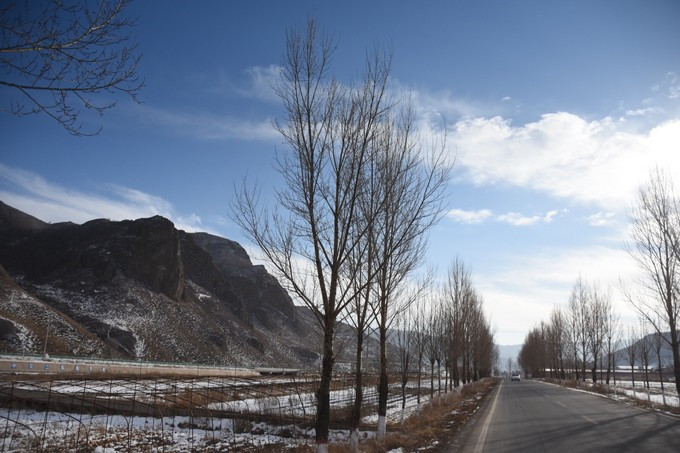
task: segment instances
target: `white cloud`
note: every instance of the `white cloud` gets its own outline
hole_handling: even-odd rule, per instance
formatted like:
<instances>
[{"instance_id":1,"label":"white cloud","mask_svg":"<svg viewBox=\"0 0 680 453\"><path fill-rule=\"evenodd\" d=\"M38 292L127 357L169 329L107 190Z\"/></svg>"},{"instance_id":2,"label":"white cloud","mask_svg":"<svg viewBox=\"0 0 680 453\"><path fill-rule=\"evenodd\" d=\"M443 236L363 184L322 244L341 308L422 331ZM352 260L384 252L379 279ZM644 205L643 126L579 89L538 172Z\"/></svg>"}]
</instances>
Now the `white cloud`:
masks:
<instances>
[{"instance_id":1,"label":"white cloud","mask_svg":"<svg viewBox=\"0 0 680 453\"><path fill-rule=\"evenodd\" d=\"M446 215L449 218L458 223L473 224L479 224L493 218L498 222L507 223L514 226L528 226L540 223L551 223L559 214L569 212L565 209L561 210L552 210L540 215L526 216L520 213L514 212L510 212L494 216L494 212L488 209L474 210L451 209Z\"/></svg>"},{"instance_id":2,"label":"white cloud","mask_svg":"<svg viewBox=\"0 0 680 453\"><path fill-rule=\"evenodd\" d=\"M498 115L508 110L507 102L483 102L476 100L472 100L457 96L448 90L432 91L425 89L412 89L399 83L398 79L393 81L391 87L392 95L397 99L401 99L407 96L413 103L420 118L424 118L427 123L438 126L442 119L450 120L466 119L490 115Z\"/></svg>"},{"instance_id":3,"label":"white cloud","mask_svg":"<svg viewBox=\"0 0 680 453\"><path fill-rule=\"evenodd\" d=\"M141 109L141 113L144 118L152 122L164 125L181 134L187 135L204 140L232 140L230 139L261 141L274 141L280 137L273 125L271 119L267 119L260 121L251 121L229 116L222 116L206 114L194 114L172 111L168 111L144 105Z\"/></svg>"},{"instance_id":4,"label":"white cloud","mask_svg":"<svg viewBox=\"0 0 680 453\"><path fill-rule=\"evenodd\" d=\"M556 218L559 215L560 211L558 210L552 210L550 211L549 211L543 216L542 221L545 223L551 223L555 217ZM566 210L563 211L566 212Z\"/></svg>"},{"instance_id":5,"label":"white cloud","mask_svg":"<svg viewBox=\"0 0 680 453\"><path fill-rule=\"evenodd\" d=\"M514 212L510 212L498 216L498 221L508 223L514 226L525 226L532 225L538 223L542 218L538 216L524 216L521 214Z\"/></svg>"},{"instance_id":6,"label":"white cloud","mask_svg":"<svg viewBox=\"0 0 680 453\"><path fill-rule=\"evenodd\" d=\"M621 316L632 316L632 308L624 302L618 290L620 281L631 282L635 280L638 271L629 255L623 249L601 246L592 246L573 249L546 249L540 254L529 257L525 256L499 257L498 270L475 275L475 281L484 297L485 309L497 320L502 320L505 336L499 339L501 344L522 343L524 335L529 329L542 320L546 320L554 305L564 305L567 301L575 280L580 275L591 284L596 284L604 290L611 290L612 302Z\"/></svg>"},{"instance_id":7,"label":"white cloud","mask_svg":"<svg viewBox=\"0 0 680 453\"><path fill-rule=\"evenodd\" d=\"M610 226L616 224L616 213L612 212L598 212L587 217L588 223L592 226L599 227Z\"/></svg>"},{"instance_id":8,"label":"white cloud","mask_svg":"<svg viewBox=\"0 0 680 453\"><path fill-rule=\"evenodd\" d=\"M200 72L193 75L192 83L198 86L204 87L209 94L232 99L235 97L266 102L280 102L274 88L279 80L282 68L278 65L273 64L266 66L249 66L240 74L233 73L233 68L220 68L215 72Z\"/></svg>"},{"instance_id":9,"label":"white cloud","mask_svg":"<svg viewBox=\"0 0 680 453\"><path fill-rule=\"evenodd\" d=\"M470 210L452 209L447 213L447 217L448 217L459 223L474 224L478 224L483 222L489 218L493 215L492 211L487 209L477 210Z\"/></svg>"},{"instance_id":10,"label":"white cloud","mask_svg":"<svg viewBox=\"0 0 680 453\"><path fill-rule=\"evenodd\" d=\"M274 88L279 80L282 69L280 65L270 65L268 66L255 66L249 67L246 71L249 77L249 89L241 91L244 95L258 99L268 101L279 101Z\"/></svg>"},{"instance_id":11,"label":"white cloud","mask_svg":"<svg viewBox=\"0 0 680 453\"><path fill-rule=\"evenodd\" d=\"M662 82L659 83L652 86L652 91L661 95L668 99L672 100L680 98L680 77L678 77L677 73L671 71L666 74Z\"/></svg>"},{"instance_id":12,"label":"white cloud","mask_svg":"<svg viewBox=\"0 0 680 453\"><path fill-rule=\"evenodd\" d=\"M515 127L510 121L501 117L469 119L457 122L450 133L447 142L468 179L479 185L502 182L543 192L553 196L584 203L599 205L611 211L619 211L627 208L631 203L635 189L646 180L652 167L658 166L668 169L676 179L680 179L680 154L677 147L680 142L680 119L663 123L644 133L631 131L631 126L607 118L589 121L570 113L561 112L543 115L539 121Z\"/></svg>"},{"instance_id":13,"label":"white cloud","mask_svg":"<svg viewBox=\"0 0 680 453\"><path fill-rule=\"evenodd\" d=\"M654 107L650 107L648 108L637 109L631 110L627 110L626 112L626 116L644 116L650 114L657 113L661 113L662 111L661 109Z\"/></svg>"},{"instance_id":14,"label":"white cloud","mask_svg":"<svg viewBox=\"0 0 680 453\"><path fill-rule=\"evenodd\" d=\"M497 216L497 220L515 226L527 226L534 225L538 223L551 223L561 212L569 212L566 210L551 210L544 214L528 216L515 212L510 212Z\"/></svg>"},{"instance_id":15,"label":"white cloud","mask_svg":"<svg viewBox=\"0 0 680 453\"><path fill-rule=\"evenodd\" d=\"M160 215L173 221L178 229L189 231L210 231L202 223L200 218L197 214L181 215L176 213L171 203L160 197L118 185L108 185L104 187L104 193L89 193L69 189L50 182L36 174L0 164L0 179L8 182L11 189L0 190L0 199L5 203L44 221L53 223L68 221L83 223L96 218L106 218L112 220L134 219Z\"/></svg>"}]
</instances>

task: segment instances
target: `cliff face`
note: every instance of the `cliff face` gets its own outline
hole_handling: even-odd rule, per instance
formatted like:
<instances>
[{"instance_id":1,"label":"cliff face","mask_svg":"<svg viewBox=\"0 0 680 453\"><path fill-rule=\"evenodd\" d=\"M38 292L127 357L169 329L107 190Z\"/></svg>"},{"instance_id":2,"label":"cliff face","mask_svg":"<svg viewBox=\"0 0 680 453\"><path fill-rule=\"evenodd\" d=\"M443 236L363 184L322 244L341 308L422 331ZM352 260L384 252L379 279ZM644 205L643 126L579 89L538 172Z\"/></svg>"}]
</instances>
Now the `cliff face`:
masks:
<instances>
[{"instance_id":1,"label":"cliff face","mask_svg":"<svg viewBox=\"0 0 680 453\"><path fill-rule=\"evenodd\" d=\"M92 285L106 285L115 277L117 272L146 286L152 291L164 294L173 299L180 299L184 290L184 280L179 241L179 233L167 219L157 216L152 218L133 221L113 222L104 219L91 221L82 225L70 224L47 225L26 236L11 247L3 247L2 263L13 273L22 275L30 281L45 283L57 280L71 281L77 276Z\"/></svg>"},{"instance_id":2,"label":"cliff face","mask_svg":"<svg viewBox=\"0 0 680 453\"><path fill-rule=\"evenodd\" d=\"M100 219L80 225L69 223L47 224L0 202L0 328L0 348L7 352L39 352L49 329L48 351L54 354L79 354L105 356L142 357L155 360L193 361L239 365L304 365L317 356L308 348L310 327L299 317L290 297L274 278L261 266L253 266L245 250L235 242L209 234L178 231L170 221L159 216L131 221L116 222Z\"/></svg>"}]
</instances>

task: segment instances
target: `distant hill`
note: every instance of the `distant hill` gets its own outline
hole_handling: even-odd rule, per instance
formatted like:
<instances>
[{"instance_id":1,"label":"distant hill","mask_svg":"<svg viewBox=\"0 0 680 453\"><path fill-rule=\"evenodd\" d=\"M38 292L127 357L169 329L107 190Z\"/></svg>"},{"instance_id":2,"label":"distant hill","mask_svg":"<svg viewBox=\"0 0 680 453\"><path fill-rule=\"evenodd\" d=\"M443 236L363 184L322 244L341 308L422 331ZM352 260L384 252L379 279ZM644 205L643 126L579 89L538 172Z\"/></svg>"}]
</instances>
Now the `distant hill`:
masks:
<instances>
[{"instance_id":1,"label":"distant hill","mask_svg":"<svg viewBox=\"0 0 680 453\"><path fill-rule=\"evenodd\" d=\"M237 242L205 233L188 233L176 229L172 222L160 216L119 222L102 219L93 220L81 225L70 223L49 224L0 202L0 352L23 353L41 353L47 336L47 349L50 354L132 358L141 357L150 360L213 363L232 365L303 366L315 363L318 359L316 330L273 276L262 266L253 265L244 249Z\"/></svg>"},{"instance_id":2,"label":"distant hill","mask_svg":"<svg viewBox=\"0 0 680 453\"><path fill-rule=\"evenodd\" d=\"M637 349L635 362L636 366L643 366L643 362L641 354L642 348L645 342L649 345L650 350L649 355L649 362L651 367L659 368L659 362L654 345L655 341L659 334L654 333L647 335L636 342L634 346ZM662 334L661 351L661 368L673 367L673 359L672 350L670 346L670 332L666 332ZM630 366L630 362L629 355L625 347L620 347L616 352L616 365L626 367Z\"/></svg>"}]
</instances>

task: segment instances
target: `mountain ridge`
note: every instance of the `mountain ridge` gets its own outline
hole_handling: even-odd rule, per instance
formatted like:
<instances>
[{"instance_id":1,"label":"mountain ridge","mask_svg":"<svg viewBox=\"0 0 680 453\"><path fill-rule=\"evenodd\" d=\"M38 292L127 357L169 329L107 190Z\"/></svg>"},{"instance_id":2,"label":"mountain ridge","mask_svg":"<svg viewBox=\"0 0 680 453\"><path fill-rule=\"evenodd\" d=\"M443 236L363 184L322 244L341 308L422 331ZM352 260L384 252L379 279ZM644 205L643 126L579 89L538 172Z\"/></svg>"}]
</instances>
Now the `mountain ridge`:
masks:
<instances>
[{"instance_id":1,"label":"mountain ridge","mask_svg":"<svg viewBox=\"0 0 680 453\"><path fill-rule=\"evenodd\" d=\"M231 240L206 233L189 233L176 229L171 221L160 216L141 219L117 221L95 219L79 225L72 223L49 224L0 202L0 349L5 352L41 352L49 331L46 350L53 354L76 354L100 357L145 358L151 360L200 362L233 365L269 365L306 366L317 361L314 331L276 279L262 266L253 265L243 247Z\"/></svg>"}]
</instances>

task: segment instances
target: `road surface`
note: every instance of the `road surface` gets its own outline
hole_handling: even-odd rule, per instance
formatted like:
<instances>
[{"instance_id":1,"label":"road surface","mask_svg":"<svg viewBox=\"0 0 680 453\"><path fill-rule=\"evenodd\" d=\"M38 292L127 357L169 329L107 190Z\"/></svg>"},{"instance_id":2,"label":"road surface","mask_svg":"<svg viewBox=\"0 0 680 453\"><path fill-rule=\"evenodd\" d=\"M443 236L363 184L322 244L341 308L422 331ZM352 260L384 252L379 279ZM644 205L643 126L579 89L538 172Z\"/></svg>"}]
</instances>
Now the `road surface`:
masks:
<instances>
[{"instance_id":1,"label":"road surface","mask_svg":"<svg viewBox=\"0 0 680 453\"><path fill-rule=\"evenodd\" d=\"M649 452L680 452L680 419L611 401L604 398L549 384L532 381L512 382L505 380L500 383L470 424L451 448L451 452L480 453L535 452Z\"/></svg>"}]
</instances>

